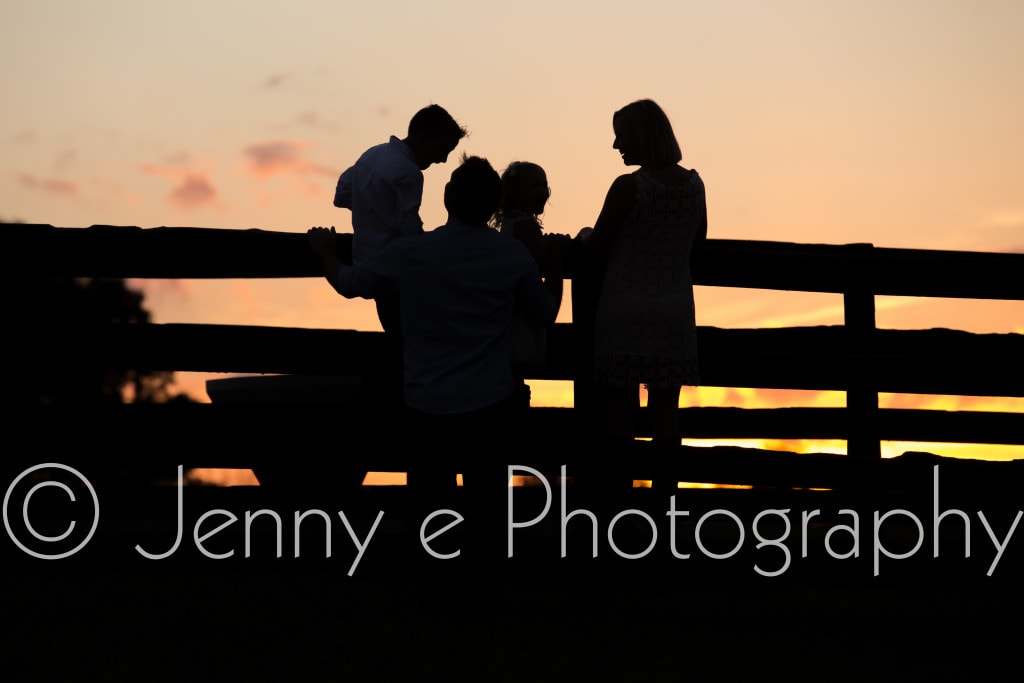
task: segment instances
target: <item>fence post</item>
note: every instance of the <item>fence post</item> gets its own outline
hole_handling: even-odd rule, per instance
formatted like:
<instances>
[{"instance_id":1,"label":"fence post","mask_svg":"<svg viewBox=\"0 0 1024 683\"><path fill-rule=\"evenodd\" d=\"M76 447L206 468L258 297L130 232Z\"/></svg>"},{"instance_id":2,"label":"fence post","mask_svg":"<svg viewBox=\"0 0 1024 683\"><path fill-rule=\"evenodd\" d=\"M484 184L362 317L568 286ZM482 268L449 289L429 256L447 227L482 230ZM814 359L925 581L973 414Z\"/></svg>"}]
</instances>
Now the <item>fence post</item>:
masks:
<instances>
[{"instance_id":1,"label":"fence post","mask_svg":"<svg viewBox=\"0 0 1024 683\"><path fill-rule=\"evenodd\" d=\"M881 458L879 423L878 389L872 359L872 352L876 327L874 293L869 265L871 253L874 248L872 244L854 244L846 246L850 255L847 273L847 284L844 294L845 329L850 363L847 388L848 454L852 456Z\"/></svg>"},{"instance_id":2,"label":"fence post","mask_svg":"<svg viewBox=\"0 0 1024 683\"><path fill-rule=\"evenodd\" d=\"M598 433L602 416L598 389L593 382L594 339L597 303L603 278L604 262L598 262L587 250L587 243L579 240L573 240L568 255L572 265L571 295L572 309L572 332L573 356L572 377L574 385L574 409L587 430L594 429Z\"/></svg>"}]
</instances>

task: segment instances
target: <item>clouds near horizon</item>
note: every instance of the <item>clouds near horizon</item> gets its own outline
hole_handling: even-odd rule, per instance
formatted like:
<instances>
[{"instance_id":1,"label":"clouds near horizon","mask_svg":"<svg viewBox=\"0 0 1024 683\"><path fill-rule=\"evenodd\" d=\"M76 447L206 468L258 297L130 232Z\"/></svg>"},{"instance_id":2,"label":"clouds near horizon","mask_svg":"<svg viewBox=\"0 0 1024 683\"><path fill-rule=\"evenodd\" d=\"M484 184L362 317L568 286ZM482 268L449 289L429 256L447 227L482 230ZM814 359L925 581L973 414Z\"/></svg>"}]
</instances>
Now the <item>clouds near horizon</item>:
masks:
<instances>
[{"instance_id":1,"label":"clouds near horizon","mask_svg":"<svg viewBox=\"0 0 1024 683\"><path fill-rule=\"evenodd\" d=\"M32 174L28 173L23 173L18 175L18 181L20 186L27 189L60 196L74 196L78 194L78 186L74 182L59 178L39 178Z\"/></svg>"},{"instance_id":2,"label":"clouds near horizon","mask_svg":"<svg viewBox=\"0 0 1024 683\"><path fill-rule=\"evenodd\" d=\"M169 202L176 207L186 210L209 206L219 206L218 191L206 173L201 171L191 171L169 166L165 166L154 164L143 164L142 170L151 175L163 178L169 178L175 181L175 185L166 196Z\"/></svg>"},{"instance_id":3,"label":"clouds near horizon","mask_svg":"<svg viewBox=\"0 0 1024 683\"><path fill-rule=\"evenodd\" d=\"M313 146L310 142L303 140L278 140L251 144L242 149L246 162L246 171L257 178L266 178L277 175L289 174L298 175L310 174L328 176L333 176L336 171L310 161L304 158L304 152Z\"/></svg>"}]
</instances>

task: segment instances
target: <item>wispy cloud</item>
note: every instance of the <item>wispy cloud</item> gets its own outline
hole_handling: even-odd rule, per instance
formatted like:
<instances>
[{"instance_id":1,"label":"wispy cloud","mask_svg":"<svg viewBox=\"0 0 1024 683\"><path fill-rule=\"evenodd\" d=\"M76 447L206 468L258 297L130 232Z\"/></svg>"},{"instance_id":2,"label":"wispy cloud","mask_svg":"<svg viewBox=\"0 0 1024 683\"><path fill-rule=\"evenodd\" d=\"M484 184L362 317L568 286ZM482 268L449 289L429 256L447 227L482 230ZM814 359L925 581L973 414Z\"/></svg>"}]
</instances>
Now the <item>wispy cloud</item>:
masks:
<instances>
[{"instance_id":1,"label":"wispy cloud","mask_svg":"<svg viewBox=\"0 0 1024 683\"><path fill-rule=\"evenodd\" d=\"M173 179L176 183L168 196L171 203L181 208L192 209L207 206L216 206L218 202L218 191L205 172L189 171L171 167L152 164L142 165L142 170L151 175Z\"/></svg>"},{"instance_id":2,"label":"wispy cloud","mask_svg":"<svg viewBox=\"0 0 1024 683\"><path fill-rule=\"evenodd\" d=\"M319 132L323 131L335 133L344 130L344 126L326 119L316 112L311 110L307 110L299 114L295 119L295 123L302 127L314 129Z\"/></svg>"},{"instance_id":3,"label":"wispy cloud","mask_svg":"<svg viewBox=\"0 0 1024 683\"><path fill-rule=\"evenodd\" d=\"M57 170L62 171L67 169L75 163L78 157L78 152L74 149L65 149L58 153L55 162L55 166Z\"/></svg>"},{"instance_id":4,"label":"wispy cloud","mask_svg":"<svg viewBox=\"0 0 1024 683\"><path fill-rule=\"evenodd\" d=\"M170 196L173 203L184 208L192 208L216 203L217 191L204 174L188 173L172 191Z\"/></svg>"},{"instance_id":5,"label":"wispy cloud","mask_svg":"<svg viewBox=\"0 0 1024 683\"><path fill-rule=\"evenodd\" d=\"M301 141L272 141L252 144L243 149L243 154L247 161L247 171L258 178L265 178L281 174L313 174L331 176L335 175L333 170L309 161L303 158L304 151L310 147L310 143Z\"/></svg>"},{"instance_id":6,"label":"wispy cloud","mask_svg":"<svg viewBox=\"0 0 1024 683\"><path fill-rule=\"evenodd\" d=\"M270 76L265 79L260 83L260 87L267 89L276 89L286 84L292 77L286 73L278 73Z\"/></svg>"},{"instance_id":7,"label":"wispy cloud","mask_svg":"<svg viewBox=\"0 0 1024 683\"><path fill-rule=\"evenodd\" d=\"M297 117L297 121L301 124L316 128L321 126L322 122L318 114L313 111L307 111L302 113Z\"/></svg>"},{"instance_id":8,"label":"wispy cloud","mask_svg":"<svg viewBox=\"0 0 1024 683\"><path fill-rule=\"evenodd\" d=\"M184 167L188 165L192 162L192 156L187 150L181 150L165 156L164 162L173 166L177 166Z\"/></svg>"},{"instance_id":9,"label":"wispy cloud","mask_svg":"<svg viewBox=\"0 0 1024 683\"><path fill-rule=\"evenodd\" d=\"M56 178L38 178L31 174L24 173L18 176L18 181L21 186L28 189L60 196L74 196L78 194L78 188L75 183L67 180Z\"/></svg>"}]
</instances>

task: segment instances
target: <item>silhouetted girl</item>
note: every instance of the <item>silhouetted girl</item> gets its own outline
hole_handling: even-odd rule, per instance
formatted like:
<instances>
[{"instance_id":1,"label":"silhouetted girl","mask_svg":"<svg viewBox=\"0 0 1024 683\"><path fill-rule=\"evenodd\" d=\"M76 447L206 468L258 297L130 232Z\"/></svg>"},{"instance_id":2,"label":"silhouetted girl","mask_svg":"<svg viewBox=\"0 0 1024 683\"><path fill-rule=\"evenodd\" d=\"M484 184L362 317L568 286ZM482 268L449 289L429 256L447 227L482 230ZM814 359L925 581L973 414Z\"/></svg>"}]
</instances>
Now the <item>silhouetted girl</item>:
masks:
<instances>
[{"instance_id":1,"label":"silhouetted girl","mask_svg":"<svg viewBox=\"0 0 1024 683\"><path fill-rule=\"evenodd\" d=\"M560 274L559 259L550 254L544 239L541 217L550 196L550 191L544 169L536 163L514 160L501 175L503 190L501 203L491 222L498 230L523 242L537 262L549 291L556 301L561 302L563 281ZM530 403L530 390L525 381L525 375L531 367L544 366L547 350L547 329L532 325L517 315L513 325L513 364L519 390L521 406L528 407Z\"/></svg>"}]
</instances>

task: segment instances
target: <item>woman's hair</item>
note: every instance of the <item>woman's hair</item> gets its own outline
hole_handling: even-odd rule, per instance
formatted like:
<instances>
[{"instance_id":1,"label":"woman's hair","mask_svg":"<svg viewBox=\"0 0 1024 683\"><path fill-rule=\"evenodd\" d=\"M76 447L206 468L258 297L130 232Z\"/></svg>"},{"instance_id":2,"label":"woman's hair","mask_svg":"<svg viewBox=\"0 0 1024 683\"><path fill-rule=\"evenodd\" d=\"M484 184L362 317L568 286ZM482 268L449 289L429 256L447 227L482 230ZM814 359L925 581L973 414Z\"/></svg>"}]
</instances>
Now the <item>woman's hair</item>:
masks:
<instances>
[{"instance_id":1,"label":"woman's hair","mask_svg":"<svg viewBox=\"0 0 1024 683\"><path fill-rule=\"evenodd\" d=\"M653 100L643 99L629 104L614 113L612 124L633 132L639 146L640 161L642 165L658 167L668 166L680 162L682 158L681 151L670 122L664 111Z\"/></svg>"},{"instance_id":2,"label":"woman's hair","mask_svg":"<svg viewBox=\"0 0 1024 683\"><path fill-rule=\"evenodd\" d=\"M525 161L512 161L501 175L502 193L501 200L492 220L493 227L500 230L503 224L505 217L509 210L515 208L509 206L509 201L519 185L524 171L535 170L544 173L543 167L536 163ZM539 216L537 218L538 225L540 222Z\"/></svg>"}]
</instances>

